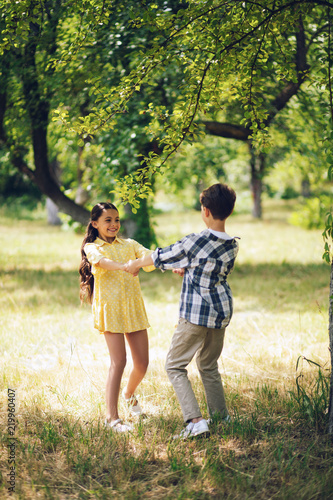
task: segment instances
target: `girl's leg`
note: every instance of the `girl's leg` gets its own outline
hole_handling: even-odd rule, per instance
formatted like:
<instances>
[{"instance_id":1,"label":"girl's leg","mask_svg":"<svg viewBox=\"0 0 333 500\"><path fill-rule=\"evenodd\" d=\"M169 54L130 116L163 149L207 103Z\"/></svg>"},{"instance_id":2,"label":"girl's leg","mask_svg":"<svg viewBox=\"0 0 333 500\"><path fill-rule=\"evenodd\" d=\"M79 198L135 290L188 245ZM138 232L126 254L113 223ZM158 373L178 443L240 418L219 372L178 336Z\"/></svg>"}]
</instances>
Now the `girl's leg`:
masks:
<instances>
[{"instance_id":1,"label":"girl's leg","mask_svg":"<svg viewBox=\"0 0 333 500\"><path fill-rule=\"evenodd\" d=\"M118 402L121 380L126 363L126 352L124 335L119 333L104 332L104 334L107 344L110 356L110 366L106 383L106 410L107 408L106 417L107 421L113 421L119 418L118 411Z\"/></svg>"},{"instance_id":2,"label":"girl's leg","mask_svg":"<svg viewBox=\"0 0 333 500\"><path fill-rule=\"evenodd\" d=\"M128 381L124 391L124 396L129 399L134 393L137 387L142 380L147 370L148 365L149 361L148 338L147 330L139 330L141 331L132 332L125 335L130 347L133 363L133 367L130 373Z\"/></svg>"}]
</instances>

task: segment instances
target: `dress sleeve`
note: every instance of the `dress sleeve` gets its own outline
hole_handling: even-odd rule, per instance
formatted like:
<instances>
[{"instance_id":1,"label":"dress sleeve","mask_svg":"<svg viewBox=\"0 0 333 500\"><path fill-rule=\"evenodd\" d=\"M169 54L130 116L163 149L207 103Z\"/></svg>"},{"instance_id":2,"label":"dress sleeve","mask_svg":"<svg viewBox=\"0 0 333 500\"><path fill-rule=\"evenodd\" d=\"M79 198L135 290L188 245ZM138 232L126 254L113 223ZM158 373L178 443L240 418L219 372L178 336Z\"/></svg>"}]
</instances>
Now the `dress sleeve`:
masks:
<instances>
[{"instance_id":1,"label":"dress sleeve","mask_svg":"<svg viewBox=\"0 0 333 500\"><path fill-rule=\"evenodd\" d=\"M136 258L140 258L145 256L148 255L152 254L152 250L150 250L146 248L142 245L134 240L132 240L133 242L135 254ZM156 269L157 268L153 265L149 266L143 267L143 270L147 272L150 272Z\"/></svg>"},{"instance_id":2,"label":"dress sleeve","mask_svg":"<svg viewBox=\"0 0 333 500\"><path fill-rule=\"evenodd\" d=\"M106 256L100 251L100 247L98 246L94 243L87 243L84 247L84 251L90 264L95 265L103 258Z\"/></svg>"}]
</instances>

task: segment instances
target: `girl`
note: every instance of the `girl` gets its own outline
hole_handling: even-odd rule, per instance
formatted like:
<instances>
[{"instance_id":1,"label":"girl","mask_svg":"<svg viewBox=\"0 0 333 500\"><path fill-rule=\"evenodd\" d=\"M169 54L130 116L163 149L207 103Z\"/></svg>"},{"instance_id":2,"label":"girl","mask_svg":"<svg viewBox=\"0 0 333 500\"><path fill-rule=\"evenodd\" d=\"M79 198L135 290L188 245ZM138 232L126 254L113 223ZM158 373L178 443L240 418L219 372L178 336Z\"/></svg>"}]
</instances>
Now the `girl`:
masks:
<instances>
[{"instance_id":1,"label":"girl","mask_svg":"<svg viewBox=\"0 0 333 500\"><path fill-rule=\"evenodd\" d=\"M133 361L133 367L126 386L123 392L123 396L134 414L139 415L143 412L134 393L145 374L148 366L148 344L147 327L149 326L141 293L139 278L125 272L127 262L146 255L152 253L133 239L121 239L117 236L121 226L117 208L112 203L99 203L92 208L91 216L81 248L82 258L79 271L81 276L80 289L81 302L87 299L92 305L95 329L104 334L110 355L110 366L106 383L106 405L107 411L105 425L118 432L125 432L131 429L129 425L122 422L118 413L118 401L121 381L126 362L125 336L128 342L131 352ZM155 266L149 266L146 271L153 271Z\"/></svg>"}]
</instances>

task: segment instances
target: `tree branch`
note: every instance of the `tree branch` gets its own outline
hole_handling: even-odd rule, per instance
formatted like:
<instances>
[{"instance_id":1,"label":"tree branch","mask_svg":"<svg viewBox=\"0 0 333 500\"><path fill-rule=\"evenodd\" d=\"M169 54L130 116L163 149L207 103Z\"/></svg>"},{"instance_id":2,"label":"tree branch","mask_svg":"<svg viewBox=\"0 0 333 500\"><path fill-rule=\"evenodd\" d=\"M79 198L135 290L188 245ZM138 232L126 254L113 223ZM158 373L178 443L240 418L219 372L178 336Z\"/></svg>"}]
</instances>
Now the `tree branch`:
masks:
<instances>
[{"instance_id":1,"label":"tree branch","mask_svg":"<svg viewBox=\"0 0 333 500\"><path fill-rule=\"evenodd\" d=\"M224 123L213 121L202 121L206 128L206 132L212 135L244 141L247 141L249 136L251 135L251 130L242 126L229 123Z\"/></svg>"},{"instance_id":2,"label":"tree branch","mask_svg":"<svg viewBox=\"0 0 333 500\"><path fill-rule=\"evenodd\" d=\"M296 60L297 82L288 82L271 103L271 110L268 117L264 123L267 127L272 121L280 110L284 108L292 97L296 95L301 85L307 78L310 67L307 63L307 59L306 57L308 48L306 46L306 39L302 20L300 17L298 25L298 30L296 33Z\"/></svg>"}]
</instances>

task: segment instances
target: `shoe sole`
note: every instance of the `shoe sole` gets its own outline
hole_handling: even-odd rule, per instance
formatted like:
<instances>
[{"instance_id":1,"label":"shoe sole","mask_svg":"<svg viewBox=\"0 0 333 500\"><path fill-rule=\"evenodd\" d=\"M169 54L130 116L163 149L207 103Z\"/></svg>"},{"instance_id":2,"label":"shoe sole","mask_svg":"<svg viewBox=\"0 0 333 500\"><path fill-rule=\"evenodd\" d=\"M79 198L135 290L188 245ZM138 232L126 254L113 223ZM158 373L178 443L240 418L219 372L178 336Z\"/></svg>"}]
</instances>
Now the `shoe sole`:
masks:
<instances>
[{"instance_id":1,"label":"shoe sole","mask_svg":"<svg viewBox=\"0 0 333 500\"><path fill-rule=\"evenodd\" d=\"M188 437L188 438L195 437L203 437L207 438L210 437L210 431L204 431L202 432L201 432L194 434L191 433Z\"/></svg>"},{"instance_id":2,"label":"shoe sole","mask_svg":"<svg viewBox=\"0 0 333 500\"><path fill-rule=\"evenodd\" d=\"M131 408L130 411L131 414L135 416L141 416L143 415L143 411L142 410L136 411L133 410L133 408Z\"/></svg>"},{"instance_id":3,"label":"shoe sole","mask_svg":"<svg viewBox=\"0 0 333 500\"><path fill-rule=\"evenodd\" d=\"M209 438L210 436L210 431L204 431L194 434L191 433L185 436L177 435L173 436L173 439L176 440L185 440L193 438Z\"/></svg>"}]
</instances>

